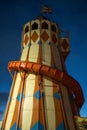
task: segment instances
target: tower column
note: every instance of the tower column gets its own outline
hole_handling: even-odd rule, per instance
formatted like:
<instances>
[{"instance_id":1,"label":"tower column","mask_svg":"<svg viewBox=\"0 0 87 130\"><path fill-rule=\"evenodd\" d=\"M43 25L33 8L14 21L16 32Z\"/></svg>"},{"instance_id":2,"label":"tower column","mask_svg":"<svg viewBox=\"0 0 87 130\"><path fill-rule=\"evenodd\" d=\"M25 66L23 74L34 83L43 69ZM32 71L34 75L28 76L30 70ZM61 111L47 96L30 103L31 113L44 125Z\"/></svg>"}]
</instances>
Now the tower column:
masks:
<instances>
[{"instance_id":1,"label":"tower column","mask_svg":"<svg viewBox=\"0 0 87 130\"><path fill-rule=\"evenodd\" d=\"M3 118L1 130L65 130L69 129L72 130L76 130L76 128L74 122L74 115L78 113L76 111L76 113L71 109L71 105L69 96L73 93L75 97L74 100L76 102L71 104L76 106L79 114L79 111L84 101L84 96L83 98L82 90L78 82L71 77L66 71L65 62L66 58L68 55L70 50L69 43L69 37L61 37L59 31L60 33L60 30L57 24L53 22L42 16L40 16L36 19L31 21L25 24L23 28L22 41L22 51L21 56L19 61L13 61L9 62L8 67L8 69L11 75L13 74L12 72L14 71L13 82L5 114ZM62 61L61 59L62 56Z\"/></svg>"}]
</instances>

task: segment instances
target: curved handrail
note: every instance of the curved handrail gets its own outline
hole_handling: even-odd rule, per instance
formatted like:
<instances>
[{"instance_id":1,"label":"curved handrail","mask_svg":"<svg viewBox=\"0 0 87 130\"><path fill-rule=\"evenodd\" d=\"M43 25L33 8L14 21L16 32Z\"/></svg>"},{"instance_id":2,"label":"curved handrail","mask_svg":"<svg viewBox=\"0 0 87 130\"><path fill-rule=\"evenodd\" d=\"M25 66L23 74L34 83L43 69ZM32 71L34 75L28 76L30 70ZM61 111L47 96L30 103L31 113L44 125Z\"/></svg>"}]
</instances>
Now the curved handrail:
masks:
<instances>
[{"instance_id":1,"label":"curved handrail","mask_svg":"<svg viewBox=\"0 0 87 130\"><path fill-rule=\"evenodd\" d=\"M30 73L30 72L38 74L44 74L44 75L49 77L58 82L60 82L67 87L70 91L71 92L73 92L75 96L76 102L77 105L79 109L80 109L82 105L84 102L84 98L82 90L78 82L66 73L59 70L43 64L31 62L21 61L11 61L10 63L9 61L8 68L8 69L10 72L14 70L15 71L25 71L26 73Z\"/></svg>"}]
</instances>

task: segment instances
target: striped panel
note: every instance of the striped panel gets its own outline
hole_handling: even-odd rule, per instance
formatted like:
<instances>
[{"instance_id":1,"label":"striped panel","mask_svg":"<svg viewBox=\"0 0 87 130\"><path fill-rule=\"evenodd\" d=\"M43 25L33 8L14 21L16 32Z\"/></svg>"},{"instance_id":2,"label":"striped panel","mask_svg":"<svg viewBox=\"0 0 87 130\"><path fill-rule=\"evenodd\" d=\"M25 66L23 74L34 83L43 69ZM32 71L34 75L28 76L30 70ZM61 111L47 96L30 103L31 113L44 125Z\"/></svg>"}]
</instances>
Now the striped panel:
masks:
<instances>
[{"instance_id":1,"label":"striped panel","mask_svg":"<svg viewBox=\"0 0 87 130\"><path fill-rule=\"evenodd\" d=\"M60 124L63 124L63 129L61 130L64 130L63 115L62 116L63 113L62 112L61 103L60 102L61 98L59 93L60 87L59 89L59 85L54 82L53 83L53 87L54 85L53 90L54 102L55 106L55 110L56 122L56 129L60 128L58 127L62 125Z\"/></svg>"},{"instance_id":2,"label":"striped panel","mask_svg":"<svg viewBox=\"0 0 87 130\"><path fill-rule=\"evenodd\" d=\"M45 94L44 100L45 112L46 127L48 130L53 129L53 130L56 129L55 122L55 109L54 105L53 92L53 84L51 80L50 82L50 79L45 78L47 77L43 77L43 81ZM42 49L42 61L43 59L42 63L46 65L51 66L51 57L52 59L51 53L51 49L49 44L47 43L50 43L50 37L45 43L43 40ZM48 34L49 36L49 32L46 31Z\"/></svg>"},{"instance_id":3,"label":"striped panel","mask_svg":"<svg viewBox=\"0 0 87 130\"><path fill-rule=\"evenodd\" d=\"M24 61L25 59L26 61L28 50L28 46L27 46L23 49L22 54L20 60Z\"/></svg>"},{"instance_id":4,"label":"striped panel","mask_svg":"<svg viewBox=\"0 0 87 130\"><path fill-rule=\"evenodd\" d=\"M38 115L39 117L39 112L38 114L39 110L39 102L37 98L38 94L36 94L39 89L38 82L38 77L35 77L35 86L34 93L33 97L34 95L33 100L33 113L31 125L31 130L34 125L35 125L39 118Z\"/></svg>"},{"instance_id":5,"label":"striped panel","mask_svg":"<svg viewBox=\"0 0 87 130\"><path fill-rule=\"evenodd\" d=\"M36 76L35 81L35 87L34 91L33 104L33 115L32 119L31 128L32 130L32 128L36 123L39 119L39 99L38 101L39 97L39 93L37 93L39 90L38 80L40 80L38 78L40 77ZM38 126L37 125L37 127L38 127ZM37 128L36 127L36 129L37 129Z\"/></svg>"},{"instance_id":6,"label":"striped panel","mask_svg":"<svg viewBox=\"0 0 87 130\"><path fill-rule=\"evenodd\" d=\"M56 45L58 42L58 38L56 33L52 33L51 36L52 43Z\"/></svg>"},{"instance_id":7,"label":"striped panel","mask_svg":"<svg viewBox=\"0 0 87 130\"><path fill-rule=\"evenodd\" d=\"M75 130L75 127L73 117L71 108L68 95L67 88L65 86L61 85L61 89L63 100L64 108L67 120L68 126L69 124L69 129ZM66 106L66 104L67 104L67 105ZM67 110L68 110L68 111L67 112Z\"/></svg>"},{"instance_id":8,"label":"striped panel","mask_svg":"<svg viewBox=\"0 0 87 130\"><path fill-rule=\"evenodd\" d=\"M42 44L42 64L44 64L50 66L51 62L51 53L50 46L47 44Z\"/></svg>"},{"instance_id":9,"label":"striped panel","mask_svg":"<svg viewBox=\"0 0 87 130\"><path fill-rule=\"evenodd\" d=\"M19 116L18 115L19 107L20 103L16 98L15 103L16 101L15 106L12 119L11 122L10 129L12 130L12 127L13 129L15 122L17 125L17 120ZM11 112L10 111L10 113L11 113Z\"/></svg>"},{"instance_id":10,"label":"striped panel","mask_svg":"<svg viewBox=\"0 0 87 130\"><path fill-rule=\"evenodd\" d=\"M30 22L29 22L26 24L25 25L23 29L22 41L23 47L26 47L30 41ZM27 31L26 29L27 27Z\"/></svg>"},{"instance_id":11,"label":"striped panel","mask_svg":"<svg viewBox=\"0 0 87 130\"><path fill-rule=\"evenodd\" d=\"M17 97L17 99L20 103L20 105L18 113L18 120L17 118L18 129L21 129L22 127L22 121L23 109L23 105L24 107L23 103L24 105L25 96L26 82L26 74L23 73L22 78L22 82L20 83L22 83L21 87L21 91L19 91L19 93Z\"/></svg>"},{"instance_id":12,"label":"striped panel","mask_svg":"<svg viewBox=\"0 0 87 130\"><path fill-rule=\"evenodd\" d=\"M54 112L55 116L55 121L56 129L59 128L60 125L63 121L62 113L61 109L60 98L59 91L59 87L54 81L53 83L53 87L52 85L53 89L53 93L54 105L55 111L54 109L55 113ZM52 37L50 38L53 38L54 42L55 43L52 42L50 47L51 49L51 58L52 56L51 61L51 66L54 67L58 67L56 68L61 69L61 65L60 56L56 53L58 52L59 54L56 43L56 42L54 41L59 40L57 39L55 40L55 34L54 36L53 34L54 38Z\"/></svg>"},{"instance_id":13,"label":"striped panel","mask_svg":"<svg viewBox=\"0 0 87 130\"><path fill-rule=\"evenodd\" d=\"M39 30L36 31L31 31L31 35L33 35L34 32L36 32L36 33L38 36L37 40L34 42L35 41L31 40L31 47L30 48L28 61L33 62L37 62L39 52L39 48L38 41L39 43L40 34ZM31 36L31 37L32 37L33 36ZM34 39L34 38L33 37L33 39Z\"/></svg>"},{"instance_id":14,"label":"striped panel","mask_svg":"<svg viewBox=\"0 0 87 130\"><path fill-rule=\"evenodd\" d=\"M39 45L37 44L35 45L31 45L29 55L28 61L33 62L37 62L38 55L39 49Z\"/></svg>"},{"instance_id":15,"label":"striped panel","mask_svg":"<svg viewBox=\"0 0 87 130\"><path fill-rule=\"evenodd\" d=\"M9 108L8 114L6 122L5 130L9 130L11 126L11 122L14 114L14 110L16 105L16 99L20 85L21 78L19 73L18 72L17 77L15 83L12 97L11 102ZM10 117L10 118L9 119L9 117Z\"/></svg>"},{"instance_id":16,"label":"striped panel","mask_svg":"<svg viewBox=\"0 0 87 130\"><path fill-rule=\"evenodd\" d=\"M18 93L19 88L21 80L20 72L19 74L18 72L17 77L15 83L14 89L12 97L12 99L16 98Z\"/></svg>"},{"instance_id":17,"label":"striped panel","mask_svg":"<svg viewBox=\"0 0 87 130\"><path fill-rule=\"evenodd\" d=\"M62 70L62 66L60 56L58 49L56 45L52 43L52 47L53 53L54 58L56 67L60 70Z\"/></svg>"},{"instance_id":18,"label":"striped panel","mask_svg":"<svg viewBox=\"0 0 87 130\"><path fill-rule=\"evenodd\" d=\"M23 104L22 108L23 106L22 120L22 129L25 130L23 129L29 130L30 128L31 123L32 119L33 105L33 97L35 85L35 75L33 74L29 74L29 76L27 77L25 89L25 93L23 94L25 94L24 103L21 104Z\"/></svg>"},{"instance_id":19,"label":"striped panel","mask_svg":"<svg viewBox=\"0 0 87 130\"><path fill-rule=\"evenodd\" d=\"M37 130L41 128L43 130L44 130L44 121L43 117L44 119L43 106L42 97L42 93L40 89L39 82L40 77L38 74L35 79L35 87L34 91L33 104L33 113L31 126L31 130L35 130L33 129Z\"/></svg>"},{"instance_id":20,"label":"striped panel","mask_svg":"<svg viewBox=\"0 0 87 130\"><path fill-rule=\"evenodd\" d=\"M43 76L43 81L45 92L45 116L47 129L49 130L53 129L54 130L56 129L55 123L56 125L55 121L56 123L55 112L54 100L53 95L53 84L51 80L44 77Z\"/></svg>"},{"instance_id":21,"label":"striped panel","mask_svg":"<svg viewBox=\"0 0 87 130\"><path fill-rule=\"evenodd\" d=\"M15 127L16 127L18 128L19 124L20 111L21 103L21 98L22 94L23 84L24 80L21 80L20 83L19 90L18 88L18 93L16 98L16 102L14 110L14 114L11 122L11 130ZM24 74L22 73L21 77L22 76L23 79ZM15 128L15 129L16 129L17 128Z\"/></svg>"},{"instance_id":22,"label":"striped panel","mask_svg":"<svg viewBox=\"0 0 87 130\"><path fill-rule=\"evenodd\" d=\"M21 75L22 79L20 83L20 85L16 99L16 104L14 109L14 113L11 124L11 130L13 130L13 128L16 129L16 128L19 129L20 127L19 126L20 116L21 108L22 104L21 103L24 96L23 94L22 96L22 93L25 83L26 80L24 79L25 75L23 72Z\"/></svg>"},{"instance_id":23,"label":"striped panel","mask_svg":"<svg viewBox=\"0 0 87 130\"><path fill-rule=\"evenodd\" d=\"M49 41L49 31L45 29L41 30L41 41L44 43L48 43Z\"/></svg>"},{"instance_id":24,"label":"striped panel","mask_svg":"<svg viewBox=\"0 0 87 130\"><path fill-rule=\"evenodd\" d=\"M29 33L25 34L24 35L24 41L23 42L25 48L28 44L30 40Z\"/></svg>"},{"instance_id":25,"label":"striped panel","mask_svg":"<svg viewBox=\"0 0 87 130\"><path fill-rule=\"evenodd\" d=\"M41 33L42 47L42 64L44 64L50 66L51 62L51 50L49 45L50 41L50 38L49 31L45 29L43 29L42 28ZM43 36L44 30L48 36L48 38L45 42L43 39L45 38L43 37L45 34ZM48 23L49 26L49 22L44 21L47 23Z\"/></svg>"}]
</instances>

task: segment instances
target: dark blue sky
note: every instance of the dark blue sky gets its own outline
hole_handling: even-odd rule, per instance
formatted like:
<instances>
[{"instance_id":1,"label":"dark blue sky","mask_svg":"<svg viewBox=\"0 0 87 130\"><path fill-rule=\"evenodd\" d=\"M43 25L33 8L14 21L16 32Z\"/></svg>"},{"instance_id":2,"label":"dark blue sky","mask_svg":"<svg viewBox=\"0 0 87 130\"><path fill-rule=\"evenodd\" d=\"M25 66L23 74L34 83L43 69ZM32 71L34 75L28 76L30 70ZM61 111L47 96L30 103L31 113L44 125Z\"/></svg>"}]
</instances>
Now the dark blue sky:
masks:
<instances>
[{"instance_id":1,"label":"dark blue sky","mask_svg":"<svg viewBox=\"0 0 87 130\"><path fill-rule=\"evenodd\" d=\"M1 0L0 3L0 98L3 98L0 101L0 113L1 115L3 110L4 112L5 101L6 103L8 93L9 93L11 86L12 80L9 73L7 69L8 63L10 61L15 60L19 60L20 56L21 40L22 27L26 22L31 20L37 17L40 13L41 5L45 4L49 6L53 9L53 13L45 16L47 17L59 24L60 28L64 30L68 30L70 33L70 41L71 51L67 59L66 63L67 69L69 74L77 80L80 84L82 88L84 93L85 99L86 100L81 110L81 116L87 116L87 0L14 0L16 1L11 0L5 1L7 0ZM2 101L3 99L3 104L2 106Z\"/></svg>"}]
</instances>

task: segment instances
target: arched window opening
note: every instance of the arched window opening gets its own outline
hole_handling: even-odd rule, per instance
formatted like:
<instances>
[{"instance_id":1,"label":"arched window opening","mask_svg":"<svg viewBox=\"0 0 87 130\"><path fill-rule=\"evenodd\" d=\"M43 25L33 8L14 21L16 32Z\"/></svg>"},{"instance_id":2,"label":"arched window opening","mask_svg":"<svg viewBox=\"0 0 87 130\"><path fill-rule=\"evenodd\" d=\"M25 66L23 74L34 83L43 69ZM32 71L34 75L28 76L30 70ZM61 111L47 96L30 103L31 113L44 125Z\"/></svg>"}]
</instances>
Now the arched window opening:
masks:
<instances>
[{"instance_id":1,"label":"arched window opening","mask_svg":"<svg viewBox=\"0 0 87 130\"><path fill-rule=\"evenodd\" d=\"M29 30L29 27L27 25L25 28L25 32L26 34Z\"/></svg>"},{"instance_id":2,"label":"arched window opening","mask_svg":"<svg viewBox=\"0 0 87 130\"><path fill-rule=\"evenodd\" d=\"M42 29L48 29L48 24L45 22L43 22L42 25Z\"/></svg>"},{"instance_id":3,"label":"arched window opening","mask_svg":"<svg viewBox=\"0 0 87 130\"><path fill-rule=\"evenodd\" d=\"M56 32L56 28L53 24L51 27L51 28L52 31Z\"/></svg>"},{"instance_id":4,"label":"arched window opening","mask_svg":"<svg viewBox=\"0 0 87 130\"><path fill-rule=\"evenodd\" d=\"M32 26L32 30L38 29L38 25L35 21Z\"/></svg>"}]
</instances>

